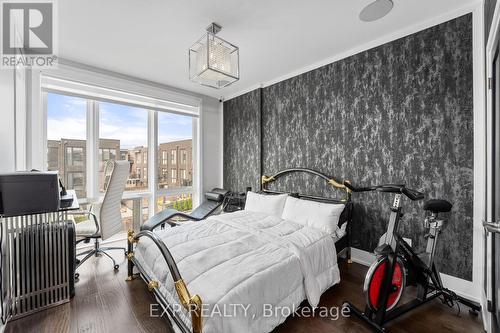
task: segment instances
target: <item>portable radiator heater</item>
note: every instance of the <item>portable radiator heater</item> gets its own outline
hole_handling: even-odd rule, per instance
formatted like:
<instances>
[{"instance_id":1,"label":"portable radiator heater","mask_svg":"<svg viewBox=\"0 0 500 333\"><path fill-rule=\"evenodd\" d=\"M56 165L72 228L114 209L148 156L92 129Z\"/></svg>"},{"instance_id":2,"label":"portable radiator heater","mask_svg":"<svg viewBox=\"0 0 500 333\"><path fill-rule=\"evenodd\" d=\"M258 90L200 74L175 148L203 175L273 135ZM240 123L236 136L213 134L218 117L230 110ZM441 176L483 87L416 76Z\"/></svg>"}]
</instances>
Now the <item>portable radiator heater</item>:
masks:
<instances>
[{"instance_id":1,"label":"portable radiator heater","mask_svg":"<svg viewBox=\"0 0 500 333\"><path fill-rule=\"evenodd\" d=\"M8 320L16 319L47 308L67 302L74 296L75 250L75 235L73 221L68 221L65 212L48 213L0 218L1 280L2 319L4 324Z\"/></svg>"}]
</instances>

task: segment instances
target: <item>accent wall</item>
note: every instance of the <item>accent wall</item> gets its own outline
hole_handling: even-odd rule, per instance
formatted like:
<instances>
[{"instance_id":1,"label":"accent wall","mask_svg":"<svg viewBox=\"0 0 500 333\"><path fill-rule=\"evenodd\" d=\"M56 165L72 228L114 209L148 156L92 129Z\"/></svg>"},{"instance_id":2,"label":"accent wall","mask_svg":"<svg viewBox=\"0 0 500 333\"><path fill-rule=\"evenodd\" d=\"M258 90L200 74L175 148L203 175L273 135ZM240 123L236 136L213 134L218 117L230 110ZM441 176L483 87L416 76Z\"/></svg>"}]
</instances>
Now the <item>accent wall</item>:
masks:
<instances>
[{"instance_id":1,"label":"accent wall","mask_svg":"<svg viewBox=\"0 0 500 333\"><path fill-rule=\"evenodd\" d=\"M444 198L452 202L454 206L438 243L437 260L441 272L472 281L473 197L473 73L472 50L472 15L469 14L352 56L292 78L224 102L224 185L227 189L242 191L247 186L258 188L260 176L272 174L282 169L292 167L305 167L320 171L340 180L347 179L358 185L390 183L405 183L426 193L426 198ZM384 193L354 194L353 247L372 252L385 230L392 196ZM403 236L411 238L418 251L425 247L422 202L413 202L404 198L403 207L405 214L400 230ZM326 187L324 183L305 175L300 177L294 175L275 185L281 190L328 196L335 196L334 190Z\"/></svg>"}]
</instances>

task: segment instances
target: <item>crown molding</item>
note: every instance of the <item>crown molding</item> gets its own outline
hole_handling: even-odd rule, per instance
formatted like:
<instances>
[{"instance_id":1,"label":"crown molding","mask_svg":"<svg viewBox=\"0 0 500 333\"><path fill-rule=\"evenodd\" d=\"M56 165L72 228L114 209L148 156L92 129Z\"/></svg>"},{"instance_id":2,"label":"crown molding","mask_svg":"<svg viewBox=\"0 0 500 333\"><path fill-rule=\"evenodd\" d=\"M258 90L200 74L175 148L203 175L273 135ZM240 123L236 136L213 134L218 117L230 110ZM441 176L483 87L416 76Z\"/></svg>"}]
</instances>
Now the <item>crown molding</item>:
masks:
<instances>
[{"instance_id":1,"label":"crown molding","mask_svg":"<svg viewBox=\"0 0 500 333\"><path fill-rule=\"evenodd\" d=\"M320 61L282 75L274 79L253 85L236 93L224 97L224 101L237 97L259 88L267 87L302 74L357 54L374 48L396 40L424 30L472 12L484 3L479 0L469 4L429 19L391 33L369 42L360 45L343 52L341 52Z\"/></svg>"}]
</instances>

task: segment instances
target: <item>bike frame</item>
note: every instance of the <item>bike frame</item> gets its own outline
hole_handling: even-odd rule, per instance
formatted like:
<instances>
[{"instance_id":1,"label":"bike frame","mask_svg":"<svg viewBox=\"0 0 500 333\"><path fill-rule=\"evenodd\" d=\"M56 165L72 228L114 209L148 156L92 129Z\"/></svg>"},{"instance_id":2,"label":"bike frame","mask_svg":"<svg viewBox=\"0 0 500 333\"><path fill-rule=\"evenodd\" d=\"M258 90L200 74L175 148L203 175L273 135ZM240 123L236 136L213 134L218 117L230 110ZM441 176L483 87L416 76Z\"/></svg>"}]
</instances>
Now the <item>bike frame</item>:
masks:
<instances>
[{"instance_id":1,"label":"bike frame","mask_svg":"<svg viewBox=\"0 0 500 333\"><path fill-rule=\"evenodd\" d=\"M384 243L375 250L380 252L380 257L387 257L388 263L385 267L384 278L381 287L380 295L377 306L377 310L372 310L367 304L363 313L349 302L346 302L352 313L365 321L375 332L385 332L383 326L388 322L406 313L411 310L428 302L440 296L447 296L443 287L440 275L434 263L434 255L437 238L441 228L431 227L425 254L428 256L428 263L426 263L416 254L410 246L397 232L402 215L401 211L402 207L401 204L402 194L397 193L394 198ZM406 270L405 277L411 281L405 285L417 285L417 294L416 298L402 305L396 307L388 311L387 306L388 299L392 288L392 278L398 258L401 258ZM475 311L480 311L480 306L457 295L457 300Z\"/></svg>"}]
</instances>

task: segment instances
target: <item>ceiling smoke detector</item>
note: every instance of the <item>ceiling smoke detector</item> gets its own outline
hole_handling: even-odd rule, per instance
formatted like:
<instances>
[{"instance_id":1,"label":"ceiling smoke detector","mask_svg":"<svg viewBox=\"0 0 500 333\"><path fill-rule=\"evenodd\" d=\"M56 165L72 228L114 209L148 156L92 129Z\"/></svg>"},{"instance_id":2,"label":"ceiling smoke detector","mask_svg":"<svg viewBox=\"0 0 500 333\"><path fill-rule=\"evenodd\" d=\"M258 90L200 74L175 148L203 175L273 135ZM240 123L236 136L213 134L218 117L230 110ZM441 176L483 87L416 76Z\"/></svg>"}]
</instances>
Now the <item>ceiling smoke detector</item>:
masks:
<instances>
[{"instance_id":1,"label":"ceiling smoke detector","mask_svg":"<svg viewBox=\"0 0 500 333\"><path fill-rule=\"evenodd\" d=\"M367 5L360 13L359 16L360 20L366 22L370 22L378 20L382 18L388 14L392 9L394 5L392 0L377 0Z\"/></svg>"}]
</instances>

